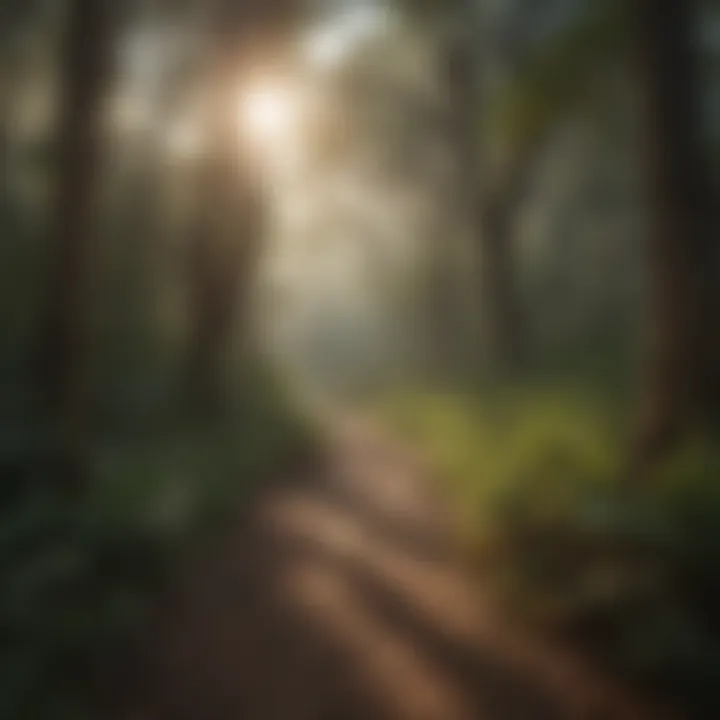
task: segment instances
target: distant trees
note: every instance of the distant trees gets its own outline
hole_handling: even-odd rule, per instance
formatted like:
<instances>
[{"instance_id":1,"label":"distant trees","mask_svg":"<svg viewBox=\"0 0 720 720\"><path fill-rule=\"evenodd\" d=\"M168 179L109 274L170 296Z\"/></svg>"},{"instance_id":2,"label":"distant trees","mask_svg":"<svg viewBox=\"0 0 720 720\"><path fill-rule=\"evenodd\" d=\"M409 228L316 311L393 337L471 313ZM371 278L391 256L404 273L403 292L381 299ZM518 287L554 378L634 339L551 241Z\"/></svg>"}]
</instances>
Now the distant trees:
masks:
<instances>
[{"instance_id":1,"label":"distant trees","mask_svg":"<svg viewBox=\"0 0 720 720\"><path fill-rule=\"evenodd\" d=\"M503 23L511 27L503 32L502 27L490 28L489 35L500 35L494 60L500 65L503 79L486 93L485 130L487 147L499 146L501 152L490 153L485 171L485 182L478 206L480 214L479 230L482 240L481 306L485 309L485 323L491 362L496 368L519 369L529 353L520 298L516 253L518 216L546 152L558 135L605 91L617 65L617 56L624 53L623 33L614 2L600 4L589 0L560 13L554 29L550 32L537 22L537 5L519 3L512 18Z\"/></svg>"},{"instance_id":2,"label":"distant trees","mask_svg":"<svg viewBox=\"0 0 720 720\"><path fill-rule=\"evenodd\" d=\"M490 139L487 134L487 111L491 102L487 88L483 82L481 67L490 55L478 49L483 45L479 26L472 32L473 23L453 33L446 46L443 66L453 121L451 125L456 145L459 168L459 192L465 203L464 209L470 220L480 266L477 281L477 314L481 330L480 336L486 369L502 373L511 372L520 365L522 350L522 320L517 294L516 268L512 225L515 215L516 178L513 178L513 187L504 188L490 170L489 147Z\"/></svg>"},{"instance_id":3,"label":"distant trees","mask_svg":"<svg viewBox=\"0 0 720 720\"><path fill-rule=\"evenodd\" d=\"M263 220L264 190L251 158L251 148L241 142L238 125L238 107L243 86L260 67L276 64L296 11L293 0L277 0L265 3L235 3L230 0L223 0L214 6L210 23L210 55L208 65L205 133L207 140L199 176L200 207L193 242L191 275L192 279L192 322L189 352L189 378L192 394L203 403L217 404L222 394L223 363L232 339L239 336L242 343L247 343L248 324L246 314L250 282L255 265Z\"/></svg>"},{"instance_id":4,"label":"distant trees","mask_svg":"<svg viewBox=\"0 0 720 720\"><path fill-rule=\"evenodd\" d=\"M506 20L522 29L503 33L495 18L476 0L405 0L414 18L429 19L440 40L442 84L447 94L450 122L442 138L453 143L457 160L458 193L469 220L478 257L477 304L471 309L477 318L488 368L495 372L512 372L521 365L526 351L516 263L515 226L520 206L544 151L560 127L597 91L598 72L614 72L622 27L616 11L621 3L586 0L563 10L550 31L523 2L512 7ZM713 197L703 135L702 87L694 28L700 1L632 0L632 41L643 99L642 121L647 147L645 161L650 227L648 243L650 341L645 376L639 446L651 454L670 443L694 417L720 407L720 356L716 328L718 259L713 236ZM209 15L204 76L205 143L198 170L198 209L192 240L190 271L190 336L187 351L188 382L196 397L214 404L224 395L223 367L232 343L247 344L249 329L245 313L262 232L266 194L250 149L238 130L238 105L244 85L259 68L281 62L300 7L299 0L250 1L217 0L207 6L188 0L189 6ZM51 226L52 246L48 291L39 346L39 389L64 456L78 456L87 417L86 383L89 258L92 251L92 225L102 138L102 106L113 42L110 0L68 0L57 145L57 189ZM492 84L483 76L488 59L504 66L500 83ZM450 327L455 319L438 303L439 323ZM14 18L23 3L5 1L0 9L12 8ZM444 295L456 299L452 286Z\"/></svg>"},{"instance_id":5,"label":"distant trees","mask_svg":"<svg viewBox=\"0 0 720 720\"><path fill-rule=\"evenodd\" d=\"M449 4L425 0L408 0L400 3L414 16L432 22L444 38L441 44L441 74L450 105L450 127L458 158L458 191L472 227L478 262L476 315L485 368L496 374L514 373L522 366L528 352L517 276L516 227L518 213L543 154L559 129L585 105L600 74L615 66L609 59L617 53L620 31L613 3L599 4L589 0L571 8L559 8L552 31L537 21L536 5L519 2L507 8L490 7L471 0L457 0Z\"/></svg>"},{"instance_id":6,"label":"distant trees","mask_svg":"<svg viewBox=\"0 0 720 720\"><path fill-rule=\"evenodd\" d=\"M217 399L221 365L237 319L236 307L239 287L244 277L240 254L241 250L250 252L250 244L256 240L254 224L258 218L250 216L249 195L252 191L246 154L241 154L237 121L237 104L239 100L242 59L235 48L244 40L235 26L231 34L225 13L219 13L214 22L212 57L209 66L204 130L206 138L198 180L198 214L192 242L191 292L191 336L189 350L189 380L195 395L205 401Z\"/></svg>"},{"instance_id":7,"label":"distant trees","mask_svg":"<svg viewBox=\"0 0 720 720\"><path fill-rule=\"evenodd\" d=\"M44 405L48 412L55 446L61 454L68 481L75 482L79 471L78 460L86 429L86 377L87 347L86 324L90 302L88 295L89 270L88 263L92 248L93 211L97 197L97 174L102 142L102 102L111 54L110 2L106 0L72 0L68 5L66 34L63 47L59 123L57 135L58 158L55 203L50 225L52 240L49 286L39 350L39 386Z\"/></svg>"},{"instance_id":8,"label":"distant trees","mask_svg":"<svg viewBox=\"0 0 720 720\"><path fill-rule=\"evenodd\" d=\"M690 422L718 406L717 306L711 297L717 280L717 253L713 225L713 199L703 129L704 119L697 28L699 3L689 0L681 3L672 1L632 0L633 25L643 100L642 120L646 142L645 167L649 227L648 250L650 288L649 307L650 340L640 434L641 450L652 456L672 445Z\"/></svg>"},{"instance_id":9,"label":"distant trees","mask_svg":"<svg viewBox=\"0 0 720 720\"><path fill-rule=\"evenodd\" d=\"M75 482L81 473L80 457L85 446L89 412L88 387L89 344L88 322L93 300L89 292L94 219L98 204L99 169L107 115L104 105L118 20L111 0L68 0L64 17L66 24L62 53L56 146L57 170L50 230L51 254L36 355L37 389L51 428L53 448L58 451L69 482ZM200 397L215 401L221 391L222 364L232 339L247 332L247 325L242 315L261 231L263 189L249 159L250 149L241 147L238 129L238 104L244 80L259 66L273 63L293 22L297 4L292 0L263 3L239 3L223 0L209 7L212 23L207 39L207 74L205 78L207 121L206 140L198 182L198 215L193 244L191 275L191 340L187 351L191 385Z\"/></svg>"},{"instance_id":10,"label":"distant trees","mask_svg":"<svg viewBox=\"0 0 720 720\"><path fill-rule=\"evenodd\" d=\"M697 27L701 2L633 0L630 43L626 42L625 4L588 0L563 9L554 30L546 30L529 4L518 3L507 12L508 22L522 31L505 36L487 11L482 22L473 20L480 4L458 0L450 6L407 0L413 13L446 19L453 30L445 47L443 73L453 110L453 128L460 164L460 189L469 204L481 263L478 286L483 349L489 368L503 372L517 367L524 354L521 311L517 290L513 225L538 159L556 130L598 91L600 73L613 73L629 49L637 59L638 79L642 92L642 125L647 146L644 163L649 213L648 265L650 285L648 358L644 373L640 446L651 455L670 445L692 421L717 412L720 407L720 355L717 328L719 266L709 156L703 129L705 117ZM484 60L499 60L507 69L498 94L480 80Z\"/></svg>"},{"instance_id":11,"label":"distant trees","mask_svg":"<svg viewBox=\"0 0 720 720\"><path fill-rule=\"evenodd\" d=\"M17 0L1 0L0 5L0 170L3 174L0 178L0 204L5 203L9 170L8 165L10 141L9 134L9 128L16 83L14 75L16 71L16 36L25 19L27 13L26 4Z\"/></svg>"},{"instance_id":12,"label":"distant trees","mask_svg":"<svg viewBox=\"0 0 720 720\"><path fill-rule=\"evenodd\" d=\"M522 325L516 291L515 264L513 256L512 227L513 212L507 197L496 194L495 179L489 171L488 154L487 113L490 103L485 79L484 66L491 54L482 39L489 36L487 13L481 12L480 4L469 0L457 0L448 4L425 0L409 0L400 4L414 16L435 26L440 35L439 57L441 82L447 94L449 117L448 129L455 149L458 185L456 191L459 198L458 210L469 222L479 266L475 291L477 303L474 313L481 333L473 333L481 342L486 369L496 372L505 372L517 367L520 361Z\"/></svg>"}]
</instances>

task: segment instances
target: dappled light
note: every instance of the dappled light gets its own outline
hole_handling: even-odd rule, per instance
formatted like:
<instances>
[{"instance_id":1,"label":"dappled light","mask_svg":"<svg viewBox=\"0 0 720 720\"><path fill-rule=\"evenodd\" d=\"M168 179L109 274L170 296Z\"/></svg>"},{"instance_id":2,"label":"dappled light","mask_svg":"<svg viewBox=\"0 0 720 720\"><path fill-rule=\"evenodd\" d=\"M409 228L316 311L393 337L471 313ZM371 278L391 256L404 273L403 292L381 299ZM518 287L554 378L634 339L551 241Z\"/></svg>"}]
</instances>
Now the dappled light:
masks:
<instances>
[{"instance_id":1,"label":"dappled light","mask_svg":"<svg viewBox=\"0 0 720 720\"><path fill-rule=\"evenodd\" d=\"M720 716L720 388L718 208L720 16L714 3L595 0L239 0L0 1L0 232L0 719L31 720L707 720Z\"/></svg>"}]
</instances>

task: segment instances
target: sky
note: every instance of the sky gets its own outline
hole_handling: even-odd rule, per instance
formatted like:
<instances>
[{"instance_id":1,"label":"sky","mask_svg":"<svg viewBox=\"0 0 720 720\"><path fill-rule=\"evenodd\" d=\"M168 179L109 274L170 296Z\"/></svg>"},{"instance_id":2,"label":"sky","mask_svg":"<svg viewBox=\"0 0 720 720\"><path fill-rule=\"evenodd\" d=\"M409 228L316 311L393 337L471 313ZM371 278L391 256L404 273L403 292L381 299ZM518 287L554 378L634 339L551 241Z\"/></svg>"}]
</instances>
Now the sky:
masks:
<instances>
[{"instance_id":1,"label":"sky","mask_svg":"<svg viewBox=\"0 0 720 720\"><path fill-rule=\"evenodd\" d=\"M360 3L345 3L343 7L327 15L327 19L321 22L310 30L304 39L303 45L306 55L311 63L318 68L331 68L341 64L356 47L373 34L382 28L383 23L390 22L389 10L377 3L367 2Z\"/></svg>"}]
</instances>

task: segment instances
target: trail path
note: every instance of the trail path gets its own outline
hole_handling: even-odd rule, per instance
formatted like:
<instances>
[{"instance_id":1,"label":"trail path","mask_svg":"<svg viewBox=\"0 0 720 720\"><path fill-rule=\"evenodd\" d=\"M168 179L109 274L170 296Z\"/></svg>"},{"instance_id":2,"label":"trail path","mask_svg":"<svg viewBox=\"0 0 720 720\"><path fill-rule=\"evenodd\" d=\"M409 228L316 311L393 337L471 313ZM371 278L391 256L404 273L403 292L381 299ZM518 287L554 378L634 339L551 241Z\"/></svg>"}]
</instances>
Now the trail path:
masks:
<instances>
[{"instance_id":1,"label":"trail path","mask_svg":"<svg viewBox=\"0 0 720 720\"><path fill-rule=\"evenodd\" d=\"M420 463L371 426L355 419L339 418L331 423L326 469L267 489L226 535L202 554L171 591L143 641L143 661L136 665L137 680L119 717L125 720L631 720L659 720L660 715L641 711L608 684L597 681L578 661L531 641L499 616L454 556L440 502L433 496Z\"/></svg>"}]
</instances>

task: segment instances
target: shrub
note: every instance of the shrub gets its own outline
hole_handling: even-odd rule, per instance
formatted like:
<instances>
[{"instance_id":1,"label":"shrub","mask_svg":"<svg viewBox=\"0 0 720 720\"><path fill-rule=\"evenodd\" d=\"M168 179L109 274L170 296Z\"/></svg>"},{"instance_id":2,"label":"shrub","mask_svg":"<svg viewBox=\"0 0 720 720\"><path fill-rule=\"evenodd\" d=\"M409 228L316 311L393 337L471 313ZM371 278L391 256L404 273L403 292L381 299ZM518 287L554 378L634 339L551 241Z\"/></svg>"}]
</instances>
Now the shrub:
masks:
<instances>
[{"instance_id":1,"label":"shrub","mask_svg":"<svg viewBox=\"0 0 720 720\"><path fill-rule=\"evenodd\" d=\"M710 438L695 438L640 486L624 472L623 428L619 412L594 395L556 389L503 392L492 397L414 396L390 405L396 423L425 447L459 519L462 537L502 596L520 611L565 633L619 672L667 691L703 718L720 710L713 687L720 679L720 531L720 446Z\"/></svg>"},{"instance_id":2,"label":"shrub","mask_svg":"<svg viewBox=\"0 0 720 720\"><path fill-rule=\"evenodd\" d=\"M205 531L227 520L253 487L295 460L312 443L309 434L276 395L262 388L248 395L243 412L216 422L199 423L185 417L152 429L142 428L143 437L115 435L93 447L91 481L86 492L75 498L57 491L50 469L44 465L41 440L29 441L23 454L12 443L0 460L2 472L0 522L0 718L83 720L92 716L91 688L122 650L135 629L141 626L151 599L183 556L186 545L197 542Z\"/></svg>"}]
</instances>

